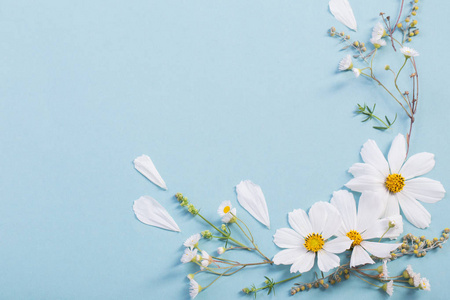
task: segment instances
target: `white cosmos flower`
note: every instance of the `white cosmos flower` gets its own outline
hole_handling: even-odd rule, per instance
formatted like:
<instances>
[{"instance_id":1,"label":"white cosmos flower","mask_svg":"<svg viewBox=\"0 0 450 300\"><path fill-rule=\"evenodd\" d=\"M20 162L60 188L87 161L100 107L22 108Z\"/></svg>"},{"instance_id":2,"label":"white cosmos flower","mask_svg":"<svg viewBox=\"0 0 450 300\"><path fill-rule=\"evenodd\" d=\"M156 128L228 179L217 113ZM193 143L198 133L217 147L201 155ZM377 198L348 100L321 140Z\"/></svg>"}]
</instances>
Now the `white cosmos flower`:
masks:
<instances>
[{"instance_id":1,"label":"white cosmos flower","mask_svg":"<svg viewBox=\"0 0 450 300\"><path fill-rule=\"evenodd\" d=\"M374 38L378 40L382 38L383 37L387 36L386 30L385 29L383 25L379 22L374 26L372 33L372 38Z\"/></svg>"},{"instance_id":2,"label":"white cosmos flower","mask_svg":"<svg viewBox=\"0 0 450 300\"><path fill-rule=\"evenodd\" d=\"M380 226L383 225L377 221L382 211L381 211L378 199L375 193L367 193L362 195L359 204L357 212L356 205L353 195L349 192L344 190L334 192L331 202L338 210L342 217L342 225L336 235L339 237L349 237L352 241L351 245L353 249L350 261L350 267L355 267L361 265L375 263L370 256L368 252L379 258L385 258L390 257L390 253L401 245L401 243L391 244L367 241L374 238L381 238L388 228L388 224L384 223L386 227Z\"/></svg>"},{"instance_id":3,"label":"white cosmos flower","mask_svg":"<svg viewBox=\"0 0 450 300\"><path fill-rule=\"evenodd\" d=\"M253 217L266 226L270 229L270 223L269 214L265 198L260 186L256 184L249 180L244 180L246 181L242 181L236 186L237 198L242 207L248 211Z\"/></svg>"},{"instance_id":4,"label":"white cosmos flower","mask_svg":"<svg viewBox=\"0 0 450 300\"><path fill-rule=\"evenodd\" d=\"M274 256L273 260L275 264L292 265L290 269L291 273L299 272L303 273L308 271L313 267L316 255L318 258L318 266L321 271L326 272L338 266L340 261L339 257L333 253L340 253L349 248L352 242L349 238L345 236L336 238L332 240L327 240L331 237L336 234L342 221L338 211L335 207L328 203L324 202L317 202L309 209L309 217L304 210L298 209L288 214L289 223L292 228L286 228L278 229L274 236L274 243L281 248L288 248L279 252Z\"/></svg>"},{"instance_id":5,"label":"white cosmos flower","mask_svg":"<svg viewBox=\"0 0 450 300\"><path fill-rule=\"evenodd\" d=\"M407 58L419 56L419 53L415 50L411 48L407 47L402 47L400 50L403 55Z\"/></svg>"},{"instance_id":6,"label":"white cosmos flower","mask_svg":"<svg viewBox=\"0 0 450 300\"><path fill-rule=\"evenodd\" d=\"M196 259L197 255L197 249L194 249L186 248L184 253L181 258L181 262L184 263L188 263Z\"/></svg>"},{"instance_id":7,"label":"white cosmos flower","mask_svg":"<svg viewBox=\"0 0 450 300\"><path fill-rule=\"evenodd\" d=\"M379 48L386 45L386 43L383 39L374 37L373 36L370 40L370 41L374 46L375 48Z\"/></svg>"},{"instance_id":8,"label":"white cosmos flower","mask_svg":"<svg viewBox=\"0 0 450 300\"><path fill-rule=\"evenodd\" d=\"M199 239L200 241L201 235L198 233L191 236L185 241L183 245L186 247L193 249L194 248L198 245Z\"/></svg>"},{"instance_id":9,"label":"white cosmos flower","mask_svg":"<svg viewBox=\"0 0 450 300\"><path fill-rule=\"evenodd\" d=\"M423 290L430 291L431 289L431 287L429 282L425 277L420 280L419 288Z\"/></svg>"},{"instance_id":10,"label":"white cosmos flower","mask_svg":"<svg viewBox=\"0 0 450 300\"><path fill-rule=\"evenodd\" d=\"M167 211L158 201L153 198L149 196L141 196L138 200L134 200L133 209L137 218L142 222L149 225L173 231L181 232L178 226L174 220Z\"/></svg>"},{"instance_id":11,"label":"white cosmos flower","mask_svg":"<svg viewBox=\"0 0 450 300\"><path fill-rule=\"evenodd\" d=\"M354 72L355 77L359 77L361 73L361 70L357 68L352 68L353 74Z\"/></svg>"},{"instance_id":12,"label":"white cosmos flower","mask_svg":"<svg viewBox=\"0 0 450 300\"><path fill-rule=\"evenodd\" d=\"M202 291L202 287L193 279L191 280L190 281L190 285L189 292L191 299L193 299Z\"/></svg>"},{"instance_id":13,"label":"white cosmos flower","mask_svg":"<svg viewBox=\"0 0 450 300\"><path fill-rule=\"evenodd\" d=\"M346 55L339 63L339 70L342 71L351 70L353 68L353 64L352 60L351 55Z\"/></svg>"},{"instance_id":14,"label":"white cosmos flower","mask_svg":"<svg viewBox=\"0 0 450 300\"><path fill-rule=\"evenodd\" d=\"M375 192L379 199L381 206L385 208L384 216L392 216L400 214L400 206L407 220L420 229L428 227L431 221L431 215L417 200L429 203L434 203L442 199L445 194L445 190L440 182L426 178L418 177L427 173L435 166L434 155L426 152L415 154L405 161L406 157L406 142L404 136L400 134L397 135L392 143L388 156L388 160L386 160L374 140L369 140L362 146L361 155L364 163L356 163L349 170L355 178L349 181L345 186L355 191L363 193L371 192Z\"/></svg>"},{"instance_id":15,"label":"white cosmos flower","mask_svg":"<svg viewBox=\"0 0 450 300\"><path fill-rule=\"evenodd\" d=\"M212 263L212 258L207 252L203 250L201 253L202 253L202 258L201 263L203 267L207 267L208 265Z\"/></svg>"},{"instance_id":16,"label":"white cosmos flower","mask_svg":"<svg viewBox=\"0 0 450 300\"><path fill-rule=\"evenodd\" d=\"M221 218L222 216L222 222L226 223L233 222L234 222L236 215L236 208L233 208L230 201L223 201L220 205L217 211L217 212Z\"/></svg>"},{"instance_id":17,"label":"white cosmos flower","mask_svg":"<svg viewBox=\"0 0 450 300\"><path fill-rule=\"evenodd\" d=\"M390 281L382 286L382 289L390 296L394 295L393 294L394 289L393 280Z\"/></svg>"}]
</instances>

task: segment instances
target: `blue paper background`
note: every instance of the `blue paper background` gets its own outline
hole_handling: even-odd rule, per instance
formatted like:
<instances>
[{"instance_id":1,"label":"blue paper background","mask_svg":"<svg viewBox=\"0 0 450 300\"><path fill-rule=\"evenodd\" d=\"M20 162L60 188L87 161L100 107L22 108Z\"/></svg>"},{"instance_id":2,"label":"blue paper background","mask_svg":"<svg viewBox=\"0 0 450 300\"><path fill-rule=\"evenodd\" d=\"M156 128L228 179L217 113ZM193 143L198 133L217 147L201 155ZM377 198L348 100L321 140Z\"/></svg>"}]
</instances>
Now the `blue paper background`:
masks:
<instances>
[{"instance_id":1,"label":"blue paper background","mask_svg":"<svg viewBox=\"0 0 450 300\"><path fill-rule=\"evenodd\" d=\"M338 62L344 55L337 40L327 36L327 29L333 25L348 32L328 11L326 1L46 1L4 0L0 8L0 148L0 299L188 299L188 282L185 275L194 269L179 263L184 239L206 227L179 207L172 196L180 190L212 219L219 220L215 212L221 201L228 199L238 206L238 214L248 221L261 248L271 256L280 250L271 242L275 229L287 226L286 214L296 208L308 209L316 200L326 201L352 177L346 171L354 163L360 161L359 148L369 138L375 139L385 154L395 134L407 132L408 123L395 103L372 82L336 71ZM449 190L450 145L447 116L450 106L447 93L446 29L449 7L421 0L418 20L421 35L411 45L422 54L417 60L421 81L421 98L412 139L411 153L426 151L436 153L436 168L427 176L441 181ZM421 259L402 259L389 265L394 274L410 263L431 281L432 292L412 292L396 289L393 299L445 299L447 294L450 250L446 247ZM262 284L264 274L279 280L288 274L288 267L255 268L219 281L197 299L251 299L238 292L242 287ZM241 179L251 179L262 187L267 200L271 219L271 229L267 230L252 218L237 204L234 187ZM142 195L151 195L167 208L182 229L182 234L165 231L139 223L133 214L132 203ZM359 25L358 33L351 32L352 38L367 40L381 10L396 17L400 1L353 1L352 5ZM382 299L387 296L355 278L325 292L316 290L295 297L342 299L357 294L369 299ZM357 103L377 104L377 112L391 116L397 112L401 116L392 130L380 133L352 113ZM405 231L434 238L448 224L449 196L437 204L424 204L433 217L431 227L424 231L405 224ZM131 160L144 153L150 155L169 187L168 191L161 190L134 170ZM382 69L387 62L396 70L402 61L387 48L377 58L380 76L387 80L391 75ZM277 287L277 299L288 299L290 283ZM248 261L259 260L256 255L245 253L240 256ZM212 252L219 244L205 242L204 247ZM210 278L199 276L199 282L204 285Z\"/></svg>"}]
</instances>

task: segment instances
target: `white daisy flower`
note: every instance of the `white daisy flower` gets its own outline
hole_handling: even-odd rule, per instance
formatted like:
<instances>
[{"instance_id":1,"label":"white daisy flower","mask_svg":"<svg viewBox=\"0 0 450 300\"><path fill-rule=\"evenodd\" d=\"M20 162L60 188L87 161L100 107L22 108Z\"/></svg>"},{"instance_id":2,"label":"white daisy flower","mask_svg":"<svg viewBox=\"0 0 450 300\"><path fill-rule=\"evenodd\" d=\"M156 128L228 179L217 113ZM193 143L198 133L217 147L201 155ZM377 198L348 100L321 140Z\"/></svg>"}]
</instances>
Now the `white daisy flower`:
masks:
<instances>
[{"instance_id":1,"label":"white daisy flower","mask_svg":"<svg viewBox=\"0 0 450 300\"><path fill-rule=\"evenodd\" d=\"M351 70L353 68L353 64L352 60L351 55L347 55L342 59L341 60L339 64L339 70L342 71Z\"/></svg>"},{"instance_id":2,"label":"white daisy flower","mask_svg":"<svg viewBox=\"0 0 450 300\"><path fill-rule=\"evenodd\" d=\"M393 280L392 280L387 283L385 283L382 287L383 290L387 292L386 293L390 296L392 296L394 289Z\"/></svg>"},{"instance_id":3,"label":"white daisy flower","mask_svg":"<svg viewBox=\"0 0 450 300\"><path fill-rule=\"evenodd\" d=\"M420 273L414 273L411 278L412 278L413 285L416 287L419 287L422 277L421 279Z\"/></svg>"},{"instance_id":4,"label":"white daisy flower","mask_svg":"<svg viewBox=\"0 0 450 300\"><path fill-rule=\"evenodd\" d=\"M186 248L184 253L181 258L181 262L184 263L188 263L196 259L197 253L197 249L194 249Z\"/></svg>"},{"instance_id":5,"label":"white daisy flower","mask_svg":"<svg viewBox=\"0 0 450 300\"><path fill-rule=\"evenodd\" d=\"M374 46L375 48L379 48L386 45L386 43L383 39L374 37L373 36L370 40L370 41Z\"/></svg>"},{"instance_id":6,"label":"white daisy flower","mask_svg":"<svg viewBox=\"0 0 450 300\"><path fill-rule=\"evenodd\" d=\"M217 212L221 218L222 216L222 222L227 223L231 223L235 221L236 213L236 208L233 208L231 204L231 201L223 201L219 207L217 211Z\"/></svg>"},{"instance_id":7,"label":"white daisy flower","mask_svg":"<svg viewBox=\"0 0 450 300\"><path fill-rule=\"evenodd\" d=\"M338 231L335 235L339 237L349 237L352 241L351 246L353 250L351 256L350 263L350 267L355 267L361 265L375 263L370 256L368 252L379 258L386 258L391 256L390 252L402 245L399 243L391 244L367 241L374 238L381 238L388 228L388 223L384 227L377 221L382 212L380 209L379 201L375 193L366 193L362 195L359 204L357 212L356 205L353 195L349 192L344 190L334 192L331 202L338 210L342 218L342 224Z\"/></svg>"},{"instance_id":8,"label":"white daisy flower","mask_svg":"<svg viewBox=\"0 0 450 300\"><path fill-rule=\"evenodd\" d=\"M217 251L220 256L222 254L227 250L223 247L218 247Z\"/></svg>"},{"instance_id":9,"label":"white daisy flower","mask_svg":"<svg viewBox=\"0 0 450 300\"><path fill-rule=\"evenodd\" d=\"M202 287L193 279L191 280L190 281L190 285L189 292L191 299L193 299L202 291Z\"/></svg>"},{"instance_id":10,"label":"white daisy flower","mask_svg":"<svg viewBox=\"0 0 450 300\"><path fill-rule=\"evenodd\" d=\"M198 244L199 241L201 237L202 236L198 233L191 236L185 241L183 245L191 249L195 248Z\"/></svg>"},{"instance_id":11,"label":"white daisy flower","mask_svg":"<svg viewBox=\"0 0 450 300\"><path fill-rule=\"evenodd\" d=\"M411 265L407 265L406 270L406 271L408 274L411 279L412 277L415 273L414 273Z\"/></svg>"},{"instance_id":12,"label":"white daisy flower","mask_svg":"<svg viewBox=\"0 0 450 300\"><path fill-rule=\"evenodd\" d=\"M419 288L423 290L430 291L431 289L431 287L429 282L425 277L420 280Z\"/></svg>"},{"instance_id":13,"label":"white daisy flower","mask_svg":"<svg viewBox=\"0 0 450 300\"><path fill-rule=\"evenodd\" d=\"M402 47L400 50L401 53L407 58L419 56L419 53L415 50L411 48L407 47Z\"/></svg>"},{"instance_id":14,"label":"white daisy flower","mask_svg":"<svg viewBox=\"0 0 450 300\"><path fill-rule=\"evenodd\" d=\"M428 227L431 221L431 215L417 200L429 203L434 203L442 199L445 194L445 190L440 182L426 178L418 177L427 173L435 166L434 155L426 152L415 154L405 161L406 157L406 141L403 135L398 134L392 143L388 156L388 160L386 160L374 140L369 140L362 146L361 155L364 163L356 163L349 170L355 178L349 181L345 186L354 191L363 193L372 192L376 193L381 205L385 208L383 216L392 216L400 214L400 206L407 220L419 228L424 228Z\"/></svg>"},{"instance_id":15,"label":"white daisy flower","mask_svg":"<svg viewBox=\"0 0 450 300\"><path fill-rule=\"evenodd\" d=\"M318 258L318 266L321 271L326 272L338 266L340 261L339 257L333 253L342 253L351 246L352 242L347 236L338 237L335 239L328 241L329 238L336 234L342 221L338 211L335 207L328 203L324 202L317 202L309 209L309 217L304 210L298 209L288 214L290 226L294 229L286 228L278 229L274 236L274 243L281 248L288 248L279 252L274 256L273 260L275 264L292 265L290 269L291 273L299 272L303 273L308 271L313 267L316 255Z\"/></svg>"},{"instance_id":16,"label":"white daisy flower","mask_svg":"<svg viewBox=\"0 0 450 300\"><path fill-rule=\"evenodd\" d=\"M382 270L382 276L383 280L387 280L389 276L388 276L389 274L387 266L387 262L390 260L386 259L383 259Z\"/></svg>"},{"instance_id":17,"label":"white daisy flower","mask_svg":"<svg viewBox=\"0 0 450 300\"><path fill-rule=\"evenodd\" d=\"M382 38L383 37L387 36L387 33L384 26L379 22L374 26L372 33L372 38L378 39L378 40Z\"/></svg>"},{"instance_id":18,"label":"white daisy flower","mask_svg":"<svg viewBox=\"0 0 450 300\"><path fill-rule=\"evenodd\" d=\"M206 267L210 264L212 263L212 258L207 252L203 250L201 253L202 253L201 265L204 267Z\"/></svg>"},{"instance_id":19,"label":"white daisy flower","mask_svg":"<svg viewBox=\"0 0 450 300\"><path fill-rule=\"evenodd\" d=\"M357 68L352 68L353 74L354 72L355 77L359 77L361 73L361 70Z\"/></svg>"}]
</instances>

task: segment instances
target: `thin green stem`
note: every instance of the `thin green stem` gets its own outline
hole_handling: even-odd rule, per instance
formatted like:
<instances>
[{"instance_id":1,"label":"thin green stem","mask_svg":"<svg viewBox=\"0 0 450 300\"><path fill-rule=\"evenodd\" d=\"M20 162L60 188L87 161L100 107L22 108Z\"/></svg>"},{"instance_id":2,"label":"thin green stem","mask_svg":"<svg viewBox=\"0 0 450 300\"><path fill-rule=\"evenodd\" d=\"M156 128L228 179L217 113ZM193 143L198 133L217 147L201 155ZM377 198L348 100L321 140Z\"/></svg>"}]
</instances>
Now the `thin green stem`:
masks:
<instances>
[{"instance_id":1,"label":"thin green stem","mask_svg":"<svg viewBox=\"0 0 450 300\"><path fill-rule=\"evenodd\" d=\"M379 286L368 281L359 276L355 273L354 274L355 276L369 284L378 288L380 288L383 286Z\"/></svg>"}]
</instances>

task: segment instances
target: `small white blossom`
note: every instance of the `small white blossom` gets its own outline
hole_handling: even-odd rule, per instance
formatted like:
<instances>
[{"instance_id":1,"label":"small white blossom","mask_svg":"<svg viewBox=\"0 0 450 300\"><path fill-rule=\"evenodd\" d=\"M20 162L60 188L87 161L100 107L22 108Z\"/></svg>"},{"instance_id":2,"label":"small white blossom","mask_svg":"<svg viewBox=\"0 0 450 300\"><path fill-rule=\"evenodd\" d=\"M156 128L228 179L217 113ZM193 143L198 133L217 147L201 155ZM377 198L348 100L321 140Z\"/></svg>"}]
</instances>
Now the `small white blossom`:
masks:
<instances>
[{"instance_id":1,"label":"small white blossom","mask_svg":"<svg viewBox=\"0 0 450 300\"><path fill-rule=\"evenodd\" d=\"M183 245L186 247L193 249L194 248L198 245L199 239L200 241L201 235L198 233L191 236L185 241Z\"/></svg>"},{"instance_id":2,"label":"small white blossom","mask_svg":"<svg viewBox=\"0 0 450 300\"><path fill-rule=\"evenodd\" d=\"M393 280L392 280L387 283L388 284L383 285L383 288L389 296L392 296L393 294L394 289Z\"/></svg>"},{"instance_id":3,"label":"small white blossom","mask_svg":"<svg viewBox=\"0 0 450 300\"><path fill-rule=\"evenodd\" d=\"M374 26L372 33L372 38L379 39L387 35L386 31L383 25L379 22Z\"/></svg>"},{"instance_id":4,"label":"small white blossom","mask_svg":"<svg viewBox=\"0 0 450 300\"><path fill-rule=\"evenodd\" d=\"M402 47L400 50L401 53L407 58L419 56L419 53L415 50L411 48L407 47Z\"/></svg>"},{"instance_id":5,"label":"small white blossom","mask_svg":"<svg viewBox=\"0 0 450 300\"><path fill-rule=\"evenodd\" d=\"M428 281L425 277L420 280L419 288L423 290L430 291L431 289L429 281Z\"/></svg>"},{"instance_id":6,"label":"small white blossom","mask_svg":"<svg viewBox=\"0 0 450 300\"><path fill-rule=\"evenodd\" d=\"M208 265L212 263L212 258L207 252L203 250L202 252L202 256L201 263L203 267L207 267Z\"/></svg>"},{"instance_id":7,"label":"small white blossom","mask_svg":"<svg viewBox=\"0 0 450 300\"><path fill-rule=\"evenodd\" d=\"M406 270L406 271L408 274L411 279L412 277L415 273L414 273L411 265L407 265Z\"/></svg>"},{"instance_id":8,"label":"small white blossom","mask_svg":"<svg viewBox=\"0 0 450 300\"><path fill-rule=\"evenodd\" d=\"M188 263L192 261L196 258L197 254L197 249L194 249L186 248L184 253L181 258L181 262L184 263Z\"/></svg>"},{"instance_id":9,"label":"small white blossom","mask_svg":"<svg viewBox=\"0 0 450 300\"><path fill-rule=\"evenodd\" d=\"M386 45L386 42L382 39L374 37L373 36L370 40L370 41L374 46L375 48L379 48Z\"/></svg>"},{"instance_id":10,"label":"small white blossom","mask_svg":"<svg viewBox=\"0 0 450 300\"><path fill-rule=\"evenodd\" d=\"M190 285L189 292L191 299L193 299L201 292L202 288L193 278L191 281L190 279Z\"/></svg>"},{"instance_id":11,"label":"small white blossom","mask_svg":"<svg viewBox=\"0 0 450 300\"><path fill-rule=\"evenodd\" d=\"M230 201L223 201L219 207L217 211L220 217L222 217L222 222L227 223L234 222L236 218L236 208L233 208Z\"/></svg>"},{"instance_id":12,"label":"small white blossom","mask_svg":"<svg viewBox=\"0 0 450 300\"><path fill-rule=\"evenodd\" d=\"M382 268L383 279L386 280L388 279L388 273L389 275L387 265L388 260L387 259L383 259L383 263Z\"/></svg>"},{"instance_id":13,"label":"small white blossom","mask_svg":"<svg viewBox=\"0 0 450 300\"><path fill-rule=\"evenodd\" d=\"M414 286L417 287L420 285L421 280L420 273L414 273L412 277Z\"/></svg>"},{"instance_id":14,"label":"small white blossom","mask_svg":"<svg viewBox=\"0 0 450 300\"><path fill-rule=\"evenodd\" d=\"M361 70L357 68L353 68L352 70L355 76L355 77L359 77L361 73Z\"/></svg>"},{"instance_id":15,"label":"small white blossom","mask_svg":"<svg viewBox=\"0 0 450 300\"><path fill-rule=\"evenodd\" d=\"M351 60L351 55L347 55L342 59L341 60L339 64L339 70L342 71L351 70L353 67L352 58Z\"/></svg>"},{"instance_id":16,"label":"small white blossom","mask_svg":"<svg viewBox=\"0 0 450 300\"><path fill-rule=\"evenodd\" d=\"M222 254L227 250L223 247L218 247L217 251L220 256Z\"/></svg>"}]
</instances>

